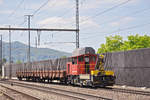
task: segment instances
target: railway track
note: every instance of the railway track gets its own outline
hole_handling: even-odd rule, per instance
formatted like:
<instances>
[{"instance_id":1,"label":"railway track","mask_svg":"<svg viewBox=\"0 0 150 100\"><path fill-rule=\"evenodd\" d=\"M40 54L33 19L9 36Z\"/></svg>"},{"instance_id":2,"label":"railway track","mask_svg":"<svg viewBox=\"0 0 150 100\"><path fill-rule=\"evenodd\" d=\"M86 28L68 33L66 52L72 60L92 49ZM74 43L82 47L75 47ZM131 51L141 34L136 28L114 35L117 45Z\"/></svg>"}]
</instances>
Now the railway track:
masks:
<instances>
[{"instance_id":1,"label":"railway track","mask_svg":"<svg viewBox=\"0 0 150 100\"><path fill-rule=\"evenodd\" d=\"M22 87L36 90L44 92L53 94L58 95L59 95L72 98L76 100L111 100L113 99L98 96L89 94L82 93L76 92L65 90L48 87L45 87L37 85L30 84L29 86L29 84L16 82L10 81L0 81L1 83L10 84L11 84Z\"/></svg>"},{"instance_id":2,"label":"railway track","mask_svg":"<svg viewBox=\"0 0 150 100\"><path fill-rule=\"evenodd\" d=\"M4 89L6 90L1 90L1 93L7 98L9 99L7 100L41 100L41 99L36 97L29 94L27 94L23 92L18 91L14 89L7 87L1 84L0 85L3 89Z\"/></svg>"},{"instance_id":3,"label":"railway track","mask_svg":"<svg viewBox=\"0 0 150 100\"><path fill-rule=\"evenodd\" d=\"M150 96L150 92L146 91L134 90L129 89L115 88L111 88L112 91L116 92L120 92L132 94L141 95Z\"/></svg>"},{"instance_id":4,"label":"railway track","mask_svg":"<svg viewBox=\"0 0 150 100\"><path fill-rule=\"evenodd\" d=\"M104 88L97 88L99 89L107 91L119 92L123 93L127 93L132 94L141 95L150 96L150 92L149 91L145 91L135 90L122 88L114 88L110 87L106 87ZM12 81L13 81L13 80L12 79Z\"/></svg>"},{"instance_id":5,"label":"railway track","mask_svg":"<svg viewBox=\"0 0 150 100\"><path fill-rule=\"evenodd\" d=\"M6 100L6 98L10 100L14 100L14 98L7 93L2 90L0 90L1 96L2 94L5 98Z\"/></svg>"}]
</instances>

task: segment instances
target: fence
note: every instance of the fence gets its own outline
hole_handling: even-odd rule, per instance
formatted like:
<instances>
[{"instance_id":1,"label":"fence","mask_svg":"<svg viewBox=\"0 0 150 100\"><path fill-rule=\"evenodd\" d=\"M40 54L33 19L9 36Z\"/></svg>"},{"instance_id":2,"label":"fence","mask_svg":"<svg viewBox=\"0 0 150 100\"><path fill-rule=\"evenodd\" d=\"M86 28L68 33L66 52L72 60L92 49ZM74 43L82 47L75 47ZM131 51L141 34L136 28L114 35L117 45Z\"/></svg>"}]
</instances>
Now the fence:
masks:
<instances>
[{"instance_id":1,"label":"fence","mask_svg":"<svg viewBox=\"0 0 150 100\"><path fill-rule=\"evenodd\" d=\"M105 63L105 69L110 69L114 70L116 77L117 77L116 82L117 84L121 85L138 86L150 87L150 48L148 48L144 49L134 50L121 52L107 53L104 55L106 56Z\"/></svg>"}]
</instances>

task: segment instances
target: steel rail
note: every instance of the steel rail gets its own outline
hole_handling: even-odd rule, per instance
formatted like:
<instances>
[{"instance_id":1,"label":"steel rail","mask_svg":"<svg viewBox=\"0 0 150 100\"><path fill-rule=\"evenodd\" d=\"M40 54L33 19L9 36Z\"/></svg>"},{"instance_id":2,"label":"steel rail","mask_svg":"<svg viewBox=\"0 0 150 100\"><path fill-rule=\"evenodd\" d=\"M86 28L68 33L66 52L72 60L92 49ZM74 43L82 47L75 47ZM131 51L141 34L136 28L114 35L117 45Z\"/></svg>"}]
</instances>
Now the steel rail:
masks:
<instances>
[{"instance_id":1,"label":"steel rail","mask_svg":"<svg viewBox=\"0 0 150 100\"><path fill-rule=\"evenodd\" d=\"M150 92L149 91L145 91L135 90L129 89L115 88L110 87L107 87L103 88L99 88L97 89L109 91L120 92L134 94L141 95L150 96ZM14 81L13 79L12 81ZM24 82L23 84L25 84ZM21 82L21 84L22 84L22 83ZM41 87L42 87L42 86L41 85ZM46 88L47 88L47 87L46 86ZM67 90L66 89L66 91L67 91Z\"/></svg>"},{"instance_id":2,"label":"steel rail","mask_svg":"<svg viewBox=\"0 0 150 100\"><path fill-rule=\"evenodd\" d=\"M135 90L127 89L116 88L112 88L112 91L117 92L121 92L125 93L136 94L141 95L150 96L150 92L146 91Z\"/></svg>"},{"instance_id":3,"label":"steel rail","mask_svg":"<svg viewBox=\"0 0 150 100\"><path fill-rule=\"evenodd\" d=\"M97 89L104 90L105 90L117 92L121 92L125 93L136 94L141 95L150 96L150 91L145 91L135 90L129 89L115 88L110 87L106 87L104 88L99 88ZM13 80L12 79L12 81L13 81ZM67 91L67 90L66 89L66 91Z\"/></svg>"},{"instance_id":4,"label":"steel rail","mask_svg":"<svg viewBox=\"0 0 150 100\"><path fill-rule=\"evenodd\" d=\"M41 100L41 99L32 95L19 91L5 86L1 84L0 85L0 86L9 90L15 92L19 94L21 94L29 98L32 98L34 100ZM12 96L6 92L2 91L5 95L13 100L16 100L15 96L14 98L12 94Z\"/></svg>"},{"instance_id":5,"label":"steel rail","mask_svg":"<svg viewBox=\"0 0 150 100\"><path fill-rule=\"evenodd\" d=\"M97 99L102 100L100 99L105 100L111 100L113 99L98 96L89 94L82 93L76 92L65 90L48 87L46 87L30 84L30 85L25 83L13 82L12 81L13 84L19 86L27 88L28 88L32 89L30 88L41 91L48 93L48 92L57 94L58 95L63 95L64 96L73 98L83 100L92 99L90 100ZM10 81L6 81L8 82ZM9 84L11 83L7 83Z\"/></svg>"},{"instance_id":6,"label":"steel rail","mask_svg":"<svg viewBox=\"0 0 150 100\"><path fill-rule=\"evenodd\" d=\"M128 89L116 88L106 87L104 88L100 88L99 90L113 91L116 92L128 93L132 94L141 95L150 96L150 92L148 91L144 91L136 90Z\"/></svg>"},{"instance_id":7,"label":"steel rail","mask_svg":"<svg viewBox=\"0 0 150 100\"><path fill-rule=\"evenodd\" d=\"M7 93L2 90L0 92L6 97L10 99L11 100L15 100L15 98L11 96L9 96L11 95Z\"/></svg>"}]
</instances>

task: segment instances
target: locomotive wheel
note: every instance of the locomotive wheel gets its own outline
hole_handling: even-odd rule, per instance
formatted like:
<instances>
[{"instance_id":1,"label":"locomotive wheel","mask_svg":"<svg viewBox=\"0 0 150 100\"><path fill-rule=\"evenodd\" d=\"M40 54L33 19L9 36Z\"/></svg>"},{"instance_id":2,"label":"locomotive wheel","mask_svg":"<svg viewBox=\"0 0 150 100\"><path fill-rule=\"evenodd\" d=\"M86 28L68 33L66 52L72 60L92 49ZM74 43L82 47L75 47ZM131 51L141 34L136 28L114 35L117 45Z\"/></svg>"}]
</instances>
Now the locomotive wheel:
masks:
<instances>
[{"instance_id":1,"label":"locomotive wheel","mask_svg":"<svg viewBox=\"0 0 150 100\"><path fill-rule=\"evenodd\" d=\"M83 87L83 83L80 83L80 87Z\"/></svg>"},{"instance_id":2,"label":"locomotive wheel","mask_svg":"<svg viewBox=\"0 0 150 100\"><path fill-rule=\"evenodd\" d=\"M17 78L21 81L23 79L21 78Z\"/></svg>"}]
</instances>

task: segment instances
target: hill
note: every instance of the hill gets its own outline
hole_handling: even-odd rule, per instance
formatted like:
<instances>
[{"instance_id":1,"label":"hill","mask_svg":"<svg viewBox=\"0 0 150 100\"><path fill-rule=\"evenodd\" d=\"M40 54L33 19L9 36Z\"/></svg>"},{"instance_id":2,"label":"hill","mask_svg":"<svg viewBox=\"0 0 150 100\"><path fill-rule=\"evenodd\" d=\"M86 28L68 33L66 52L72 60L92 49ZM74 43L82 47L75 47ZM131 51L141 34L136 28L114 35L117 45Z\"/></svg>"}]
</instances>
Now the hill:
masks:
<instances>
[{"instance_id":1,"label":"hill","mask_svg":"<svg viewBox=\"0 0 150 100\"><path fill-rule=\"evenodd\" d=\"M39 48L31 47L31 61L38 61L42 60L53 59L58 58L64 56L71 56L71 54L69 53L56 50L47 48ZM13 41L11 45L12 49L12 58L13 62L15 62L19 60L19 61L23 61L26 62L27 60L27 53L28 47L27 45L17 41L14 42ZM3 58L6 58L8 62L9 58L9 43L5 42L3 42Z\"/></svg>"}]
</instances>

